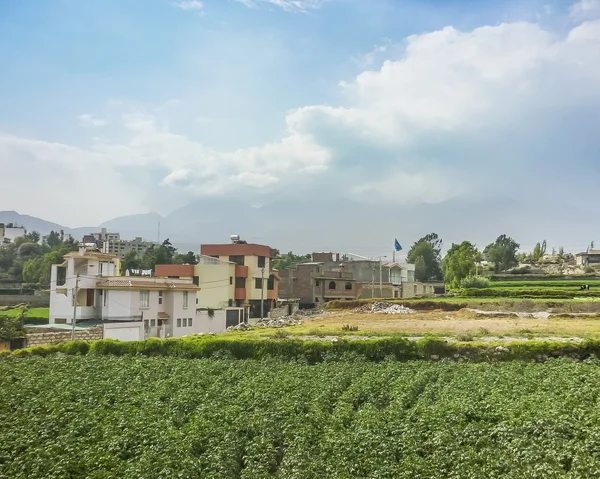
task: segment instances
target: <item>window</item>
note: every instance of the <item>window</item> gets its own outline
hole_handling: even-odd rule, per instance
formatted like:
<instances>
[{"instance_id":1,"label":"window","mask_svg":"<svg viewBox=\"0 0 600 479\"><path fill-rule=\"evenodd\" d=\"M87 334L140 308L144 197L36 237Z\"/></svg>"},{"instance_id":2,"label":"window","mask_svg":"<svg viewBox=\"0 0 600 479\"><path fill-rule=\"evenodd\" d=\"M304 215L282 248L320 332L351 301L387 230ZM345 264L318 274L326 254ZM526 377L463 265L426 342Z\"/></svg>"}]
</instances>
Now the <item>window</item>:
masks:
<instances>
[{"instance_id":1,"label":"window","mask_svg":"<svg viewBox=\"0 0 600 479\"><path fill-rule=\"evenodd\" d=\"M64 286L66 283L66 268L64 267L57 267L57 286Z\"/></svg>"},{"instance_id":2,"label":"window","mask_svg":"<svg viewBox=\"0 0 600 479\"><path fill-rule=\"evenodd\" d=\"M229 280L230 285L233 285L233 277L230 277Z\"/></svg>"},{"instance_id":3,"label":"window","mask_svg":"<svg viewBox=\"0 0 600 479\"><path fill-rule=\"evenodd\" d=\"M199 276L193 276L193 284L197 286L199 286Z\"/></svg>"},{"instance_id":4,"label":"window","mask_svg":"<svg viewBox=\"0 0 600 479\"><path fill-rule=\"evenodd\" d=\"M143 290L141 291L140 292L140 308L149 308L149 298L150 294L148 290Z\"/></svg>"},{"instance_id":5,"label":"window","mask_svg":"<svg viewBox=\"0 0 600 479\"><path fill-rule=\"evenodd\" d=\"M109 291L107 290L103 292L103 306L106 307L108 306L108 299Z\"/></svg>"},{"instance_id":6,"label":"window","mask_svg":"<svg viewBox=\"0 0 600 479\"><path fill-rule=\"evenodd\" d=\"M233 255L229 256L229 261L238 265L243 266L244 264L244 256L242 255Z\"/></svg>"},{"instance_id":7,"label":"window","mask_svg":"<svg viewBox=\"0 0 600 479\"><path fill-rule=\"evenodd\" d=\"M187 318L183 318L183 327L187 327Z\"/></svg>"},{"instance_id":8,"label":"window","mask_svg":"<svg viewBox=\"0 0 600 479\"><path fill-rule=\"evenodd\" d=\"M189 293L186 291L184 291L183 294L183 308L186 309L188 308L188 299Z\"/></svg>"},{"instance_id":9,"label":"window","mask_svg":"<svg viewBox=\"0 0 600 479\"><path fill-rule=\"evenodd\" d=\"M258 267L260 268L264 268L266 264L266 260L265 256L258 256Z\"/></svg>"},{"instance_id":10,"label":"window","mask_svg":"<svg viewBox=\"0 0 600 479\"><path fill-rule=\"evenodd\" d=\"M245 278L240 277L236 277L235 280L235 288L245 288Z\"/></svg>"},{"instance_id":11,"label":"window","mask_svg":"<svg viewBox=\"0 0 600 479\"><path fill-rule=\"evenodd\" d=\"M93 289L87 289L86 292L86 305L87 307L94 306L95 292L95 290Z\"/></svg>"},{"instance_id":12,"label":"window","mask_svg":"<svg viewBox=\"0 0 600 479\"><path fill-rule=\"evenodd\" d=\"M177 321L177 327L181 327L181 318L178 318Z\"/></svg>"},{"instance_id":13,"label":"window","mask_svg":"<svg viewBox=\"0 0 600 479\"><path fill-rule=\"evenodd\" d=\"M197 306L198 304L198 298L196 296L195 302Z\"/></svg>"},{"instance_id":14,"label":"window","mask_svg":"<svg viewBox=\"0 0 600 479\"><path fill-rule=\"evenodd\" d=\"M230 299L228 301L228 307L233 307L233 301L234 300Z\"/></svg>"},{"instance_id":15,"label":"window","mask_svg":"<svg viewBox=\"0 0 600 479\"><path fill-rule=\"evenodd\" d=\"M329 289L331 290L335 290L336 288L336 283L333 281L332 280L329 284Z\"/></svg>"},{"instance_id":16,"label":"window","mask_svg":"<svg viewBox=\"0 0 600 479\"><path fill-rule=\"evenodd\" d=\"M274 275L270 275L268 278L267 283L267 289L271 291L273 291L275 286L275 277Z\"/></svg>"},{"instance_id":17,"label":"window","mask_svg":"<svg viewBox=\"0 0 600 479\"><path fill-rule=\"evenodd\" d=\"M156 325L156 321L155 319L151 319L150 322L151 327L155 327Z\"/></svg>"},{"instance_id":18,"label":"window","mask_svg":"<svg viewBox=\"0 0 600 479\"><path fill-rule=\"evenodd\" d=\"M145 328L149 328L149 320L145 319L147 320L144 320L144 324Z\"/></svg>"},{"instance_id":19,"label":"window","mask_svg":"<svg viewBox=\"0 0 600 479\"><path fill-rule=\"evenodd\" d=\"M316 280L316 284L315 282L316 286L320 286L320 281L318 280Z\"/></svg>"},{"instance_id":20,"label":"window","mask_svg":"<svg viewBox=\"0 0 600 479\"><path fill-rule=\"evenodd\" d=\"M255 278L255 289L262 289L263 285L263 280L260 278Z\"/></svg>"},{"instance_id":21,"label":"window","mask_svg":"<svg viewBox=\"0 0 600 479\"><path fill-rule=\"evenodd\" d=\"M158 296L158 304L161 305L163 304L163 291L159 291Z\"/></svg>"},{"instance_id":22,"label":"window","mask_svg":"<svg viewBox=\"0 0 600 479\"><path fill-rule=\"evenodd\" d=\"M188 327L192 327L192 318L188 318Z\"/></svg>"},{"instance_id":23,"label":"window","mask_svg":"<svg viewBox=\"0 0 600 479\"><path fill-rule=\"evenodd\" d=\"M352 284L350 282L346 282L345 286L345 290L352 290Z\"/></svg>"}]
</instances>

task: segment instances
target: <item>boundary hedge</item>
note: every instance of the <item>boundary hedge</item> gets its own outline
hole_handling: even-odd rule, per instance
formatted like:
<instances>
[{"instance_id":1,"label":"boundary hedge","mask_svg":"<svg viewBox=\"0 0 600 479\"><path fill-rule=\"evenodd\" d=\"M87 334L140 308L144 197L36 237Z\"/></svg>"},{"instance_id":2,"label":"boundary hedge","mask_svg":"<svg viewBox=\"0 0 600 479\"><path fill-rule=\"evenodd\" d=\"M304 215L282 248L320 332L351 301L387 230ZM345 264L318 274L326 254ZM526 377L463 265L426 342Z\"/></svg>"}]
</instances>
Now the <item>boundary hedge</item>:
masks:
<instances>
[{"instance_id":1,"label":"boundary hedge","mask_svg":"<svg viewBox=\"0 0 600 479\"><path fill-rule=\"evenodd\" d=\"M584 359L593 356L600 357L600 340L589 340L577 343L569 342L532 340L508 343L474 342L450 342L437 338L425 338L414 342L403 338L387 338L363 340L341 340L335 341L317 340L241 338L227 338L215 336L200 337L161 340L154 338L143 341L123 342L107 339L90 343L83 341L71 341L49 346L41 346L9 352L0 352L0 358L35 356L46 356L59 353L70 355L130 356L134 355L179 357L186 358L225 358L262 360L273 357L290 360L300 360L310 364L340 360L364 360L378 362L390 359L402 361L425 359L442 359L486 361L543 360L553 357L569 356L578 359Z\"/></svg>"}]
</instances>

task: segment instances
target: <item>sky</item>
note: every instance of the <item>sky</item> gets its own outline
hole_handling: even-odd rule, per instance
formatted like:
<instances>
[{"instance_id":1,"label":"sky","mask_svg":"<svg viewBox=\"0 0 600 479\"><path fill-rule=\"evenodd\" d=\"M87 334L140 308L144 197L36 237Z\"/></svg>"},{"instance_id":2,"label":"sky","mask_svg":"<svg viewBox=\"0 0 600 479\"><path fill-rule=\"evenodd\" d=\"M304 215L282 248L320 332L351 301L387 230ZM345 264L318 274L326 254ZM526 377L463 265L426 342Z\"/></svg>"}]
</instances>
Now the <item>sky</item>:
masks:
<instances>
[{"instance_id":1,"label":"sky","mask_svg":"<svg viewBox=\"0 0 600 479\"><path fill-rule=\"evenodd\" d=\"M0 0L0 210L13 210L73 227L97 224L118 216L155 211L164 215L200 198L222 198L259 206L279 201L332 199L374 204L420 205L473 199L473 216L483 214L476 205L490 198L507 198L544 207L556 203L582 205L597 204L600 173L600 0L563 1L383 0L105 0L96 3L78 0Z\"/></svg>"}]
</instances>

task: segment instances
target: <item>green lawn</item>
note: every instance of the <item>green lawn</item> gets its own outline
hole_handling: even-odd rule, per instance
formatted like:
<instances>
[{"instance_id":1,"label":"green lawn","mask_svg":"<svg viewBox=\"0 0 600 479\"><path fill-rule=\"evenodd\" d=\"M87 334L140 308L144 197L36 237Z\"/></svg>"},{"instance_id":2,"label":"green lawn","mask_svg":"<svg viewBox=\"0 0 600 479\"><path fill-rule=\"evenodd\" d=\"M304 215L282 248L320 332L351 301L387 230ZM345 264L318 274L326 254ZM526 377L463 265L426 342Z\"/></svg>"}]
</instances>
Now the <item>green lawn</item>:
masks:
<instances>
[{"instance_id":1,"label":"green lawn","mask_svg":"<svg viewBox=\"0 0 600 479\"><path fill-rule=\"evenodd\" d=\"M150 357L53 356L0 361L0 478L153 478L268 479L373 478L382 479L445 478L579 478L600 476L598 431L600 427L600 369L596 361L577 363L564 359L544 362L474 363L455 362L435 363L422 361L373 363L360 361L327 362L312 366L291 361L247 361Z\"/></svg>"},{"instance_id":2,"label":"green lawn","mask_svg":"<svg viewBox=\"0 0 600 479\"><path fill-rule=\"evenodd\" d=\"M27 311L26 318L36 318L49 319L49 308L32 308ZM7 316L15 317L20 315L20 309L10 309L2 312L0 309L0 315Z\"/></svg>"}]
</instances>

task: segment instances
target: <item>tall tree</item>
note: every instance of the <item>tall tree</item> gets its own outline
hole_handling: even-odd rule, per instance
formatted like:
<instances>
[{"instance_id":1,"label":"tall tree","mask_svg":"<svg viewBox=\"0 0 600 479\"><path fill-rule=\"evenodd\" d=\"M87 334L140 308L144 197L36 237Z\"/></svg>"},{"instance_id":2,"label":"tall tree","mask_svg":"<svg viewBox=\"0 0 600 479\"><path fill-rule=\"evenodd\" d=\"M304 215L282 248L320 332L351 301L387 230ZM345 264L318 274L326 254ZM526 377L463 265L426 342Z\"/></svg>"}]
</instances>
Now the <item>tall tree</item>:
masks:
<instances>
[{"instance_id":1,"label":"tall tree","mask_svg":"<svg viewBox=\"0 0 600 479\"><path fill-rule=\"evenodd\" d=\"M142 266L146 269L155 269L156 264L173 264L174 257L177 252L176 248L173 247L168 237L160 246L153 246L145 252L142 261Z\"/></svg>"},{"instance_id":2,"label":"tall tree","mask_svg":"<svg viewBox=\"0 0 600 479\"><path fill-rule=\"evenodd\" d=\"M283 255L278 254L273 263L273 268L275 269L282 270L288 268L292 268L298 264L307 262L311 261L311 254L297 255L290 251L287 254Z\"/></svg>"},{"instance_id":3,"label":"tall tree","mask_svg":"<svg viewBox=\"0 0 600 479\"><path fill-rule=\"evenodd\" d=\"M44 239L46 244L51 248L54 248L61 244L62 242L60 235L60 233L53 231L51 231Z\"/></svg>"},{"instance_id":4,"label":"tall tree","mask_svg":"<svg viewBox=\"0 0 600 479\"><path fill-rule=\"evenodd\" d=\"M458 288L462 280L475 272L476 264L479 254L477 247L468 241L465 241L459 244L452 244L452 246L448 251L442 263L445 283L454 288Z\"/></svg>"},{"instance_id":5,"label":"tall tree","mask_svg":"<svg viewBox=\"0 0 600 479\"><path fill-rule=\"evenodd\" d=\"M121 269L123 275L128 270L140 269L142 265L142 262L138 255L136 251L132 249L126 253L122 262L121 263Z\"/></svg>"},{"instance_id":6,"label":"tall tree","mask_svg":"<svg viewBox=\"0 0 600 479\"><path fill-rule=\"evenodd\" d=\"M427 280L437 280L442 279L441 262L441 255L442 241L435 232L425 236L414 243L408 253L407 258L408 262L416 265L418 258L422 258L424 265L424 274L420 281ZM417 277L416 271L414 276Z\"/></svg>"},{"instance_id":7,"label":"tall tree","mask_svg":"<svg viewBox=\"0 0 600 479\"><path fill-rule=\"evenodd\" d=\"M520 245L511 238L505 235L502 235L497 238L495 242L488 245L484 250L484 254L488 260L494 263L496 272L505 271L518 264L517 257L517 252L520 246Z\"/></svg>"},{"instance_id":8,"label":"tall tree","mask_svg":"<svg viewBox=\"0 0 600 479\"><path fill-rule=\"evenodd\" d=\"M174 264L185 264L196 265L198 262L198 255L197 255L192 251L188 251L187 253L183 254L176 254L173 259Z\"/></svg>"}]
</instances>

